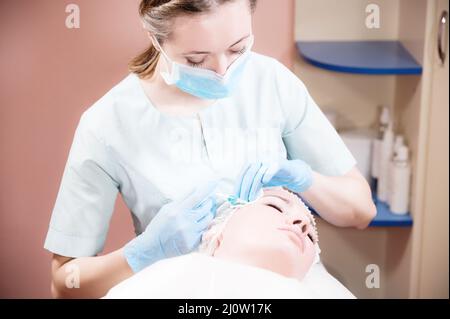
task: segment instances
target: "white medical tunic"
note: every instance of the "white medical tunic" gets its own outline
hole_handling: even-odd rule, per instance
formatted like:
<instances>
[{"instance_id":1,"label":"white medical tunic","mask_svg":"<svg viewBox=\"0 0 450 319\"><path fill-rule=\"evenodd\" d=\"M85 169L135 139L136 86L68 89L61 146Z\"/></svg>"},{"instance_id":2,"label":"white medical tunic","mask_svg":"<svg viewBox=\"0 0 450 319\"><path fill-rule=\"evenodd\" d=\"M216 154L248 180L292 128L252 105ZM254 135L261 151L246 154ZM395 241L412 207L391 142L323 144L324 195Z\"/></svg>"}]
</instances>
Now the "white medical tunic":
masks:
<instances>
[{"instance_id":1,"label":"white medical tunic","mask_svg":"<svg viewBox=\"0 0 450 319\"><path fill-rule=\"evenodd\" d=\"M94 256L103 250L116 198L119 191L131 213L136 234L141 233L162 206L173 200L181 199L199 185L213 179L221 179L218 190L224 193L232 193L235 181L245 163L256 161L271 161L283 158L304 160L316 171L325 175L334 176L345 174L355 165L356 161L335 130L310 96L304 84L288 69L275 59L252 52L239 87L230 97L219 100L191 116L174 116L160 112L147 97L137 76L132 72L83 113L77 126L54 207L44 247L54 253L70 257Z\"/></svg>"}]
</instances>

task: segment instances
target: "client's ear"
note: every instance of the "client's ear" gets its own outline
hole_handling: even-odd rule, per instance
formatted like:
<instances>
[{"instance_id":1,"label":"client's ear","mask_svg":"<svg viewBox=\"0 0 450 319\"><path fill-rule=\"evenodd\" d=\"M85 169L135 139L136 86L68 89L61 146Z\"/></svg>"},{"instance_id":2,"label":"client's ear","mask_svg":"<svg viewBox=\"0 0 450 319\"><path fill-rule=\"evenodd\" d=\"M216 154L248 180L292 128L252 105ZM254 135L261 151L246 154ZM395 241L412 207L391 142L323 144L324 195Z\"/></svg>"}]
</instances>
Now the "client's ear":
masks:
<instances>
[{"instance_id":1,"label":"client's ear","mask_svg":"<svg viewBox=\"0 0 450 319\"><path fill-rule=\"evenodd\" d=\"M213 257L217 251L220 247L223 239L223 232L221 232L217 238L216 241L217 241L217 245L212 254Z\"/></svg>"}]
</instances>

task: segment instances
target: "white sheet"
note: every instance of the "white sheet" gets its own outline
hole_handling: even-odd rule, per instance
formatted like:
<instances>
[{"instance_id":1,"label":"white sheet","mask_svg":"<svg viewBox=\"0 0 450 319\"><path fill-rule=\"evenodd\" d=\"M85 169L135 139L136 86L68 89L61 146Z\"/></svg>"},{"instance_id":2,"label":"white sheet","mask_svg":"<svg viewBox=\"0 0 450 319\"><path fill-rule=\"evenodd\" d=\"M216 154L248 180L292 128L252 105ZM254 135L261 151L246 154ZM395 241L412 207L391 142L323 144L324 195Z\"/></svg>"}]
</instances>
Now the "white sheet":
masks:
<instances>
[{"instance_id":1,"label":"white sheet","mask_svg":"<svg viewBox=\"0 0 450 319\"><path fill-rule=\"evenodd\" d=\"M172 299L176 298L187 299L204 298L202 299L231 298L245 299L256 298L260 299L269 298L278 299L283 298L290 299L319 298L356 298L352 293L326 271L325 267L320 262L313 265L310 271L301 283L295 279L288 278L273 272L263 269L208 256L200 253L193 253L186 255L162 260L150 266L112 288L104 298L133 298Z\"/></svg>"}]
</instances>

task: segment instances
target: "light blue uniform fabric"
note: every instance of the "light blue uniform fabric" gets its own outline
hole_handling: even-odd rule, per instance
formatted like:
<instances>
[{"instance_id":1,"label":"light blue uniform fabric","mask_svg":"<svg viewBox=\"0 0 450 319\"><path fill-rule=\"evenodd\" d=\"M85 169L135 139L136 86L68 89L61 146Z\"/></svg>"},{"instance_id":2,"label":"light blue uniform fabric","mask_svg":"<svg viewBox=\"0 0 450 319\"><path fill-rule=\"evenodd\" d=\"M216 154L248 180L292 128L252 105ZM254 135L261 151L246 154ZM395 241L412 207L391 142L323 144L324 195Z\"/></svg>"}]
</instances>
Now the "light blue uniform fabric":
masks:
<instances>
[{"instance_id":1,"label":"light blue uniform fabric","mask_svg":"<svg viewBox=\"0 0 450 319\"><path fill-rule=\"evenodd\" d=\"M159 112L146 96L136 75L130 74L121 81L82 114L76 130L55 203L44 247L52 252L69 257L92 256L103 250L110 220L117 195L120 192L133 218L136 234L140 234L162 206L172 201L182 199L197 186L214 179L223 179L217 188L220 193L233 194L234 183L246 162L283 159L303 159L313 170L326 175L343 175L357 163L335 130L312 99L302 82L287 68L272 58L252 52L246 66L240 86L231 97L217 100L214 104L191 116L172 116Z\"/></svg>"}]
</instances>

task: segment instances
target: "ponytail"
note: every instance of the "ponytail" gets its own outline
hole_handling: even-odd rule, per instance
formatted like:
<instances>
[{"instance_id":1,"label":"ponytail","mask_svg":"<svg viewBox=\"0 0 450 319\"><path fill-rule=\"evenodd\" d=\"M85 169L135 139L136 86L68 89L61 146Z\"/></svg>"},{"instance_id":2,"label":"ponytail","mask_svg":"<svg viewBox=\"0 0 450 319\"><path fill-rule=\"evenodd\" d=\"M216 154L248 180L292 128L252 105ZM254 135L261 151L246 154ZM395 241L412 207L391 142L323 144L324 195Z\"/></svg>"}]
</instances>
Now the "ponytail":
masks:
<instances>
[{"instance_id":1,"label":"ponytail","mask_svg":"<svg viewBox=\"0 0 450 319\"><path fill-rule=\"evenodd\" d=\"M128 67L129 71L134 73L138 75L142 79L151 77L155 70L160 54L158 50L151 44L148 48L135 57L129 62Z\"/></svg>"}]
</instances>

